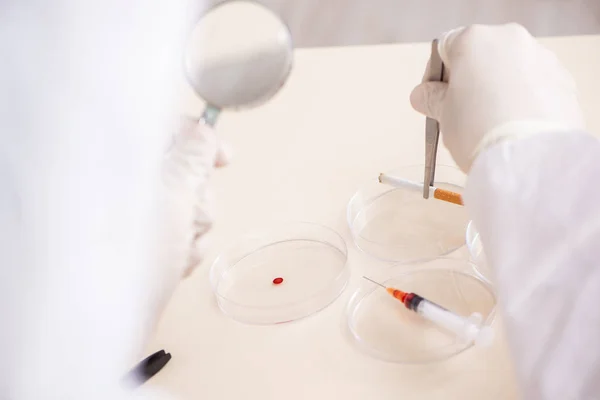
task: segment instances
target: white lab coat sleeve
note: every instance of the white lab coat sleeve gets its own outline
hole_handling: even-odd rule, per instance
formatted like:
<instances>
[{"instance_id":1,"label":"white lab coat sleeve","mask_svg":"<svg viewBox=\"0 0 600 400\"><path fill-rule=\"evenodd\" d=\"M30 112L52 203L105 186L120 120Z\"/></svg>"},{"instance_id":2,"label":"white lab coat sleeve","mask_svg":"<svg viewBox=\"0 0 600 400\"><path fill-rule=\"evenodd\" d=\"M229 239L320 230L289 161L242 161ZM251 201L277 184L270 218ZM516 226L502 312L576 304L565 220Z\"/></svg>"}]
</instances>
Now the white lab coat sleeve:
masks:
<instances>
[{"instance_id":1,"label":"white lab coat sleeve","mask_svg":"<svg viewBox=\"0 0 600 400\"><path fill-rule=\"evenodd\" d=\"M523 399L597 399L600 393L600 224L600 141L584 132L565 133L544 133L525 139L498 144L481 153L471 170L465 195L466 205L480 232L488 260L491 266L513 358L523 391Z\"/></svg>"},{"instance_id":2,"label":"white lab coat sleeve","mask_svg":"<svg viewBox=\"0 0 600 400\"><path fill-rule=\"evenodd\" d=\"M0 320L0 399L23 400L73 400L163 398L141 392L124 392L119 382L140 354L165 285L173 286L182 272L185 256L172 257L172 252L179 252L192 241L179 240L178 232L185 236L191 232L181 227L192 221L193 215L174 217L164 207L186 200L175 193L162 191L163 157L173 131L173 119L177 101L176 74L180 74L187 5L185 0L55 0L4 0L0 2Z\"/></svg>"}]
</instances>

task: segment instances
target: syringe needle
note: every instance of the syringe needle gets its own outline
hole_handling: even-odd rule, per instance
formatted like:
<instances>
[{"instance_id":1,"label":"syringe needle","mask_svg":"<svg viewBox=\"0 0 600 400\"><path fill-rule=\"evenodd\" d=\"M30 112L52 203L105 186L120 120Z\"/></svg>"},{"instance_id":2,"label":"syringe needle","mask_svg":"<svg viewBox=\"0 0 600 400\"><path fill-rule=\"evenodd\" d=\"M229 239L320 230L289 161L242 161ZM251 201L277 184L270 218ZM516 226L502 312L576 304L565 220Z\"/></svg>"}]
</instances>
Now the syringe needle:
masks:
<instances>
[{"instance_id":1,"label":"syringe needle","mask_svg":"<svg viewBox=\"0 0 600 400\"><path fill-rule=\"evenodd\" d=\"M408 294L404 292L394 288L389 288L380 283L373 280L365 276L363 276L363 278L387 290L386 291L386 292L395 298L403 303L404 303L406 298Z\"/></svg>"},{"instance_id":2,"label":"syringe needle","mask_svg":"<svg viewBox=\"0 0 600 400\"><path fill-rule=\"evenodd\" d=\"M363 276L363 278L377 285L386 289L388 288L382 284L375 281L365 276Z\"/></svg>"}]
</instances>

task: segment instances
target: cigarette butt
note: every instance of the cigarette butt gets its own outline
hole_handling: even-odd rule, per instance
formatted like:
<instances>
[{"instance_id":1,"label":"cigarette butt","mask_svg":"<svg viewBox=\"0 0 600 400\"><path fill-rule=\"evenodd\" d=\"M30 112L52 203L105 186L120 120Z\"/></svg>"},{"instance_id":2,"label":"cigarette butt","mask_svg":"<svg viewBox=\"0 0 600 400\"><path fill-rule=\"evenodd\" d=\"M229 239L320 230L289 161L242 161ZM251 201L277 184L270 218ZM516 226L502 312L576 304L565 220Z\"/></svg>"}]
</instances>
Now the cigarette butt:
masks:
<instances>
[{"instance_id":1,"label":"cigarette butt","mask_svg":"<svg viewBox=\"0 0 600 400\"><path fill-rule=\"evenodd\" d=\"M434 198L445 201L453 203L459 205L464 205L461 195L457 193L442 189L438 188L437 187L434 191Z\"/></svg>"}]
</instances>

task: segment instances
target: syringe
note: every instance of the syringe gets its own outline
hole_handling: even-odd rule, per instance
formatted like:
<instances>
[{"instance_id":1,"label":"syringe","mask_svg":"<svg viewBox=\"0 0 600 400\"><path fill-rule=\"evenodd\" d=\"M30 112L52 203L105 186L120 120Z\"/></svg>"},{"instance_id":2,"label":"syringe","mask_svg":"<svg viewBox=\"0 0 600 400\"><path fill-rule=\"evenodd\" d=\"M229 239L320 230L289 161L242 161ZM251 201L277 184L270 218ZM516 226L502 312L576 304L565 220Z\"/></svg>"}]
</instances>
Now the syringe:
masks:
<instances>
[{"instance_id":1,"label":"syringe","mask_svg":"<svg viewBox=\"0 0 600 400\"><path fill-rule=\"evenodd\" d=\"M406 308L417 313L427 320L432 322L444 330L455 335L462 341L469 344L472 342L480 346L489 346L492 342L494 334L493 329L489 326L482 325L482 316L478 313L474 313L467 317L460 316L414 293L407 293L397 289L388 287L367 277L363 276L363 278L385 289L391 295L398 300L403 303Z\"/></svg>"}]
</instances>

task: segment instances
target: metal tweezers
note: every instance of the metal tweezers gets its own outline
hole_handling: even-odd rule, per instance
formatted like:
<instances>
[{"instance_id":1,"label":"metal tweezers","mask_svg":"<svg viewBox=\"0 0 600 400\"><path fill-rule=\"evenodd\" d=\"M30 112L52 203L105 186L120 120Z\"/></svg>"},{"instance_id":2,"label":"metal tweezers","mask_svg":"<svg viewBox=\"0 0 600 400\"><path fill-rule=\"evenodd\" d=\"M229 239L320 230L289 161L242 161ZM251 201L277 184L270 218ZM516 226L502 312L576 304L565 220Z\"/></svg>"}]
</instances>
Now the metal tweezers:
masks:
<instances>
[{"instance_id":1,"label":"metal tweezers","mask_svg":"<svg viewBox=\"0 0 600 400\"><path fill-rule=\"evenodd\" d=\"M439 122L432 118L426 117L426 123L425 142L426 146L425 151L425 166L423 192L423 198L428 199L429 195L430 187L434 186L435 170L437 153L440 131ZM427 81L443 81L444 77L444 65L438 51L438 39L432 41L432 47Z\"/></svg>"}]
</instances>

